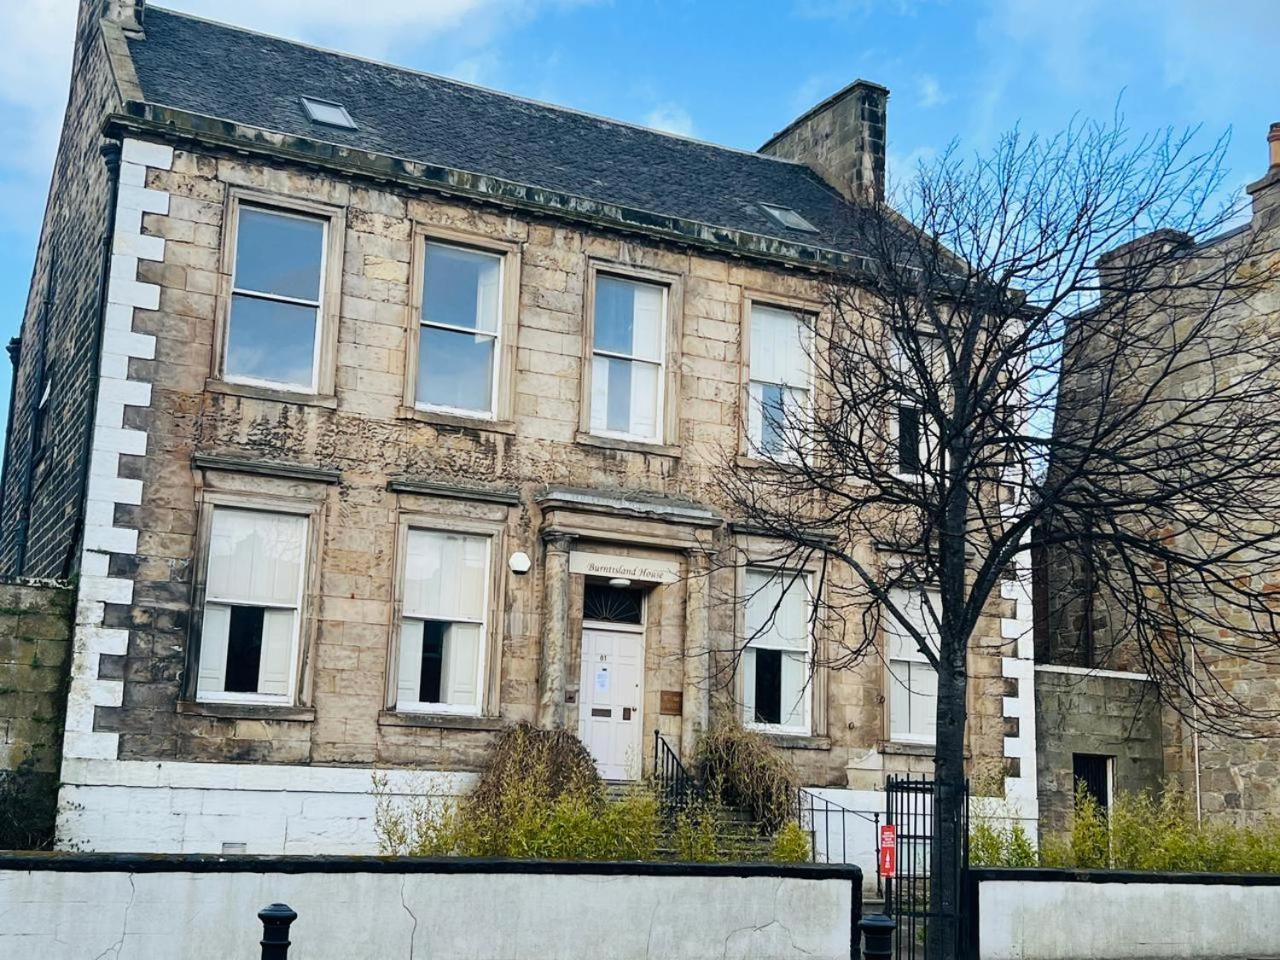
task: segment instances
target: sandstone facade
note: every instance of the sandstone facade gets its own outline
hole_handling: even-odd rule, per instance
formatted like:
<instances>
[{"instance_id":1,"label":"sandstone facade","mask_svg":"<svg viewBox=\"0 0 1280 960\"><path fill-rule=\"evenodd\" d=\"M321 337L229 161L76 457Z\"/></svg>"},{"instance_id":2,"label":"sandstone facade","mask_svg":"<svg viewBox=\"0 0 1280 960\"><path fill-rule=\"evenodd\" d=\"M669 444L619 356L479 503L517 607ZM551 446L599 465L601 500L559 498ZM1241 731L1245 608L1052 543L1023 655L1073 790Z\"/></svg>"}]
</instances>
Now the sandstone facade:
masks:
<instances>
[{"instance_id":1,"label":"sandstone facade","mask_svg":"<svg viewBox=\"0 0 1280 960\"><path fill-rule=\"evenodd\" d=\"M113 66L98 100L109 110L113 89L133 105L108 119L107 134L123 143L106 295L88 488L76 505L85 521L74 555L81 575L66 732L63 840L101 849L211 850L247 841L254 852L365 849L369 774L376 767L449 776L454 790L481 764L497 730L519 721L579 729L580 706L601 677L583 658L585 588L610 578L591 566L636 568L630 578L643 595L642 640L631 776L650 768L654 730L687 759L714 717L742 710L743 560L771 550L734 519L716 478L722 471L763 469L744 455L749 374L745 335L755 303L823 318L824 267L800 246L710 230L606 221L603 206L514 202L511 188L452 173L449 183L412 176L374 156L341 154L292 138L133 104L144 93L129 75L139 4L122 4L128 14L81 38ZM292 673L278 698L254 702L201 695L201 647L207 612L212 521L217 510L281 510L307 521ZM224 377L237 211L243 205L319 217L327 224L316 389L308 394ZM396 710L408 535L434 529L483 538L488 555L478 709L464 713ZM878 655L837 670L821 667L825 651L862 645L859 616L820 621L802 725L767 732L812 785L873 795L891 772L928 772L930 745L896 742L889 729L890 676ZM493 416L477 419L413 403L425 254L429 242L491 253L502 259L502 313ZM974 773L1034 811L1035 779L1029 595L1012 580L993 603L971 653L970 756ZM601 435L590 418L593 304L602 277L648 282L664 290L661 421L651 442ZM85 145L97 127L77 122L67 128L85 177L54 188L102 197ZM7 465L26 455L22 431L11 433ZM875 128L862 150L883 143L883 90ZM835 571L824 589L851 588L847 572ZM858 112L878 89L857 85ZM883 562L869 542L863 562Z\"/></svg>"}]
</instances>

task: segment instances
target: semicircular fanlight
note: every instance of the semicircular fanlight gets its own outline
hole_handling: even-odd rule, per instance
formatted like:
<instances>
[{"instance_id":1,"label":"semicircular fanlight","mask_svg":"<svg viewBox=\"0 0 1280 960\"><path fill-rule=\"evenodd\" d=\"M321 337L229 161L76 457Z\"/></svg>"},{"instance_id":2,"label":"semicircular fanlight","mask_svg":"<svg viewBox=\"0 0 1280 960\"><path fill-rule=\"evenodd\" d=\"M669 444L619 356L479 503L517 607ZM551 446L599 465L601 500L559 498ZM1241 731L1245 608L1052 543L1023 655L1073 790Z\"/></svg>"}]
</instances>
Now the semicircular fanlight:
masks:
<instances>
[{"instance_id":1,"label":"semicircular fanlight","mask_svg":"<svg viewBox=\"0 0 1280 960\"><path fill-rule=\"evenodd\" d=\"M641 591L633 588L620 588L601 583L587 582L584 587L583 619L603 622L639 625L642 621Z\"/></svg>"}]
</instances>

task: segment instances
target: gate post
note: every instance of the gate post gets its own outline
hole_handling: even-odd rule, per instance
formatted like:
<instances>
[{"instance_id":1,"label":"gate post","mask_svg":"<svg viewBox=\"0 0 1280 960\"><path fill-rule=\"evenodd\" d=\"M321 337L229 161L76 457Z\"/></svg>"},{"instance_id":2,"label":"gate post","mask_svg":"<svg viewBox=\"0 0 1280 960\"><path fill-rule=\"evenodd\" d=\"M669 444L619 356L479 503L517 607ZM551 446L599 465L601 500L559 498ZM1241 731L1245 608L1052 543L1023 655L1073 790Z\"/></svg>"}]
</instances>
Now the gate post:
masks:
<instances>
[{"instance_id":1,"label":"gate post","mask_svg":"<svg viewBox=\"0 0 1280 960\"><path fill-rule=\"evenodd\" d=\"M863 918L858 922L863 934L864 943L862 953L864 960L888 960L893 954L893 938L897 923L890 917L883 914L873 914Z\"/></svg>"},{"instance_id":2,"label":"gate post","mask_svg":"<svg viewBox=\"0 0 1280 960\"><path fill-rule=\"evenodd\" d=\"M297 918L297 913L284 903L274 903L259 911L258 916L263 926L263 936L261 942L261 960L287 960L290 943L289 934L290 926Z\"/></svg>"}]
</instances>

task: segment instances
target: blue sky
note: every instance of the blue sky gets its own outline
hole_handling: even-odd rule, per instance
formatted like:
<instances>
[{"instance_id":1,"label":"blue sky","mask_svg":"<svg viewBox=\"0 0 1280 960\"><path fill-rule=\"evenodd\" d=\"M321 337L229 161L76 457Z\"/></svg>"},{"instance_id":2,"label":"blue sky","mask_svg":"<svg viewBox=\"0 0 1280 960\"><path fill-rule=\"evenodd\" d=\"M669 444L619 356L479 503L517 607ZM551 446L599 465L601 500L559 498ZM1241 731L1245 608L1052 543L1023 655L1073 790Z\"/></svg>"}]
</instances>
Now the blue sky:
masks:
<instances>
[{"instance_id":1,"label":"blue sky","mask_svg":"<svg viewBox=\"0 0 1280 960\"><path fill-rule=\"evenodd\" d=\"M1135 130L1201 124L1213 135L1231 129L1230 182L1236 189L1264 173L1266 126L1280 118L1280 32L1275 27L1280 0L840 0L241 0L168 0L165 6L365 55L576 108L743 148L754 148L806 108L858 76L889 86L889 176L901 176L953 140L979 150L1016 123L1031 131L1055 133L1076 115L1108 117L1120 96L1126 119ZM6 0L0 8L0 115L7 142L0 156L0 336L5 343L19 328L67 85L75 0ZM0 428L8 396L7 381L0 391Z\"/></svg>"}]
</instances>

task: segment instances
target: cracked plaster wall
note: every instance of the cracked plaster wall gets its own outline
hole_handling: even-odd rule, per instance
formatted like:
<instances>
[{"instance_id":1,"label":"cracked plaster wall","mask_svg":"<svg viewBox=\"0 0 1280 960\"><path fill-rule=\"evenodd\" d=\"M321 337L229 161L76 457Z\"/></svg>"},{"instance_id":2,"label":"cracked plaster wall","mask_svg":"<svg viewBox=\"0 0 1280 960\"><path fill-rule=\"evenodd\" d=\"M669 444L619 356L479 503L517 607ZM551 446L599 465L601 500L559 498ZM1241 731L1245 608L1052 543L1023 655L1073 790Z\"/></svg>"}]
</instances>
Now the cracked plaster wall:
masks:
<instances>
[{"instance_id":1,"label":"cracked plaster wall","mask_svg":"<svg viewBox=\"0 0 1280 960\"><path fill-rule=\"evenodd\" d=\"M557 960L590 956L598 960L685 959L732 956L737 960L846 960L850 954L850 918L854 903L852 884L843 878L542 875L519 873L440 874L260 873L155 873L0 870L0 956L38 956L46 960L106 956L119 960L172 956L195 960L256 956L261 929L255 913L270 902L286 902L300 914L291 931L292 952L309 960L347 960L356 944L364 957L446 960Z\"/></svg>"}]
</instances>

